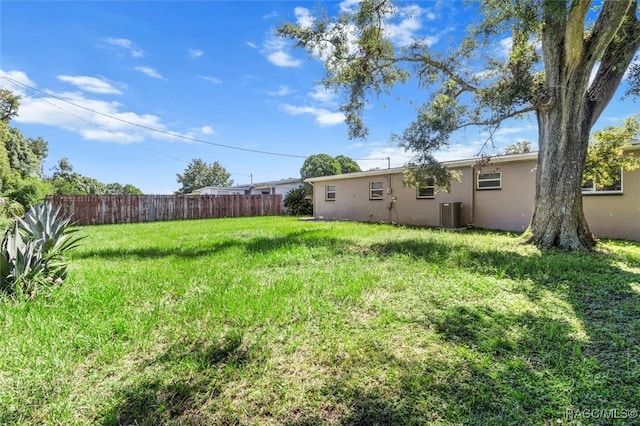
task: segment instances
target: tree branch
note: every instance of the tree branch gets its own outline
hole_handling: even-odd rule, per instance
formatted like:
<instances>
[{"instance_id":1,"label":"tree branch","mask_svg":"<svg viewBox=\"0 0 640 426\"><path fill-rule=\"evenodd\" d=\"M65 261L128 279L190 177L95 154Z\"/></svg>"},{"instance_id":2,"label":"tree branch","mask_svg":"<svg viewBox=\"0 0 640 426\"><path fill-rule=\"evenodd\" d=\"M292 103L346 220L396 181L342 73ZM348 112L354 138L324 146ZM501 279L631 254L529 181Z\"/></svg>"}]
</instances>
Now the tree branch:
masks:
<instances>
[{"instance_id":1,"label":"tree branch","mask_svg":"<svg viewBox=\"0 0 640 426\"><path fill-rule=\"evenodd\" d=\"M593 126L613 96L620 83L636 52L640 47L640 20L636 17L637 0L633 0L633 4L626 12L626 19L604 53L597 73L588 91L589 113L589 125Z\"/></svg>"},{"instance_id":2,"label":"tree branch","mask_svg":"<svg viewBox=\"0 0 640 426\"><path fill-rule=\"evenodd\" d=\"M525 108L510 112L506 114L502 114L494 118L489 119L480 121L476 121L466 122L458 126L457 130L473 126L490 126L497 125L506 120L517 116L523 114L536 111L536 109L533 105Z\"/></svg>"},{"instance_id":3,"label":"tree branch","mask_svg":"<svg viewBox=\"0 0 640 426\"><path fill-rule=\"evenodd\" d=\"M592 66L599 58L606 47L611 45L614 37L619 31L626 17L633 20L638 20L635 17L635 10L637 7L637 0L608 0L603 3L602 9L586 43L585 60L585 65Z\"/></svg>"},{"instance_id":4,"label":"tree branch","mask_svg":"<svg viewBox=\"0 0 640 426\"><path fill-rule=\"evenodd\" d=\"M566 33L566 37L564 41L564 47L565 63L567 67L567 73L571 74L575 68L579 66L581 60L585 49L584 42L584 23L591 1L589 0L574 0L571 4L567 21Z\"/></svg>"}]
</instances>

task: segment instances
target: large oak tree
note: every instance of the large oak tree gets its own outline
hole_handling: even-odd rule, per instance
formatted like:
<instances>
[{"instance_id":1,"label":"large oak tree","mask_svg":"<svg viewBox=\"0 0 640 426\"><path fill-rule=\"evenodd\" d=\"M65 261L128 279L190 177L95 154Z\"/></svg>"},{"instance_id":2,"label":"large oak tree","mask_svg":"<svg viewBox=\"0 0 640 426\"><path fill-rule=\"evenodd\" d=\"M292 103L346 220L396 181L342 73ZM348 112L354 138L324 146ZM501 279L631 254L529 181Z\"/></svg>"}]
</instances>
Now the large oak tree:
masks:
<instances>
[{"instance_id":1,"label":"large oak tree","mask_svg":"<svg viewBox=\"0 0 640 426\"><path fill-rule=\"evenodd\" d=\"M434 51L426 38L401 47L391 41L389 31L393 19L408 12L406 4L396 5L390 0L363 0L355 9L342 12L336 19L319 12L314 18L282 25L277 32L296 41L297 45L324 62L326 73L324 82L327 86L343 90L346 96L342 107L351 137L366 137L367 130L362 117L369 96L389 92L395 85L416 77L425 92L426 101L417 109L417 116L408 128L394 138L400 145L417 153L416 162L432 169L438 178L447 176L432 156L432 152L446 145L452 133L469 126L482 126L494 131L503 121L530 113L537 117L539 149L534 206L528 241L542 247L558 247L571 250L593 248L596 243L583 214L581 186L591 130L618 88L640 45L640 28L638 0L484 0L473 3L470 17L474 12L479 18L455 47L447 51ZM511 39L510 53L506 59L491 53L496 42ZM632 76L638 77L638 70L632 66ZM629 86L637 88L637 81Z\"/></svg>"}]
</instances>

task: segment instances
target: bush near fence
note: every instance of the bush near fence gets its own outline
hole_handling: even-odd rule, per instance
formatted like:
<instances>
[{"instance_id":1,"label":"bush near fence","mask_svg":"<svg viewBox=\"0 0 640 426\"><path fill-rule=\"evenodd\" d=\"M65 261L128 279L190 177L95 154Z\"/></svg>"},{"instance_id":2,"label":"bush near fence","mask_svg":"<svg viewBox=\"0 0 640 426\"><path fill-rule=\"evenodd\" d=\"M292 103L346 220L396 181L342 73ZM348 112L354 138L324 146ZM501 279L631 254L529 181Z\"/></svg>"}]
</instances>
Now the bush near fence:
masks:
<instances>
[{"instance_id":1,"label":"bush near fence","mask_svg":"<svg viewBox=\"0 0 640 426\"><path fill-rule=\"evenodd\" d=\"M282 215L282 195L85 195L79 196L53 195L46 198L55 207L60 206L63 213L72 215L74 224L82 225L111 224L215 218Z\"/></svg>"}]
</instances>

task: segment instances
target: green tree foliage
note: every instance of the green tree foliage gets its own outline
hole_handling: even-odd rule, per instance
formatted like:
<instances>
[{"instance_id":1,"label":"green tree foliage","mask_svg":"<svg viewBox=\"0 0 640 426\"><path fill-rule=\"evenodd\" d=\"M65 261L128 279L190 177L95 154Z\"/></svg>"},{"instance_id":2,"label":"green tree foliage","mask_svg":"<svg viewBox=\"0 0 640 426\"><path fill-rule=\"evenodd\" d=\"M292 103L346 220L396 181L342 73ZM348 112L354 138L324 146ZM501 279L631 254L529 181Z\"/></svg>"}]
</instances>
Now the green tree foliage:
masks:
<instances>
[{"instance_id":1,"label":"green tree foliage","mask_svg":"<svg viewBox=\"0 0 640 426\"><path fill-rule=\"evenodd\" d=\"M5 142L5 146L7 151L10 163L12 169L18 171L22 178L39 174L41 161L45 157L39 158L42 148L39 144L29 140L23 136L19 129L15 128L8 128L8 137ZM38 154L32 150L32 146L36 147ZM42 142L47 145L41 138L37 140ZM46 156L46 148L44 152Z\"/></svg>"},{"instance_id":2,"label":"green tree foliage","mask_svg":"<svg viewBox=\"0 0 640 426\"><path fill-rule=\"evenodd\" d=\"M12 169L9 159L9 155L6 148L6 142L9 138L9 134L8 125L4 122L0 120L0 194L3 194L10 190L20 178L19 173Z\"/></svg>"},{"instance_id":3,"label":"green tree foliage","mask_svg":"<svg viewBox=\"0 0 640 426\"><path fill-rule=\"evenodd\" d=\"M141 195L144 193L140 189L130 184L123 185L119 183L111 183L106 185L107 194L112 194L135 195Z\"/></svg>"},{"instance_id":4,"label":"green tree foliage","mask_svg":"<svg viewBox=\"0 0 640 426\"><path fill-rule=\"evenodd\" d=\"M609 186L614 184L620 177L620 171L630 171L638 168L640 165L638 158L634 155L625 153L625 148L629 147L634 137L640 134L640 115L635 115L624 120L621 126L611 126L594 133L593 142L589 145L585 167L583 183L591 181L594 182L599 186Z\"/></svg>"},{"instance_id":5,"label":"green tree foliage","mask_svg":"<svg viewBox=\"0 0 640 426\"><path fill-rule=\"evenodd\" d=\"M93 178L82 175L74 171L73 167L67 158L62 158L54 168L53 176L48 180L53 189L53 194L68 195L81 195L104 194L127 194L136 195L143 194L141 190L130 184L123 185L118 183L105 184Z\"/></svg>"},{"instance_id":6,"label":"green tree foliage","mask_svg":"<svg viewBox=\"0 0 640 426\"><path fill-rule=\"evenodd\" d=\"M16 181L12 189L6 192L7 197L19 203L26 209L30 206L38 205L42 203L47 195L54 193L54 187L50 182L34 176L30 176Z\"/></svg>"},{"instance_id":7,"label":"green tree foliage","mask_svg":"<svg viewBox=\"0 0 640 426\"><path fill-rule=\"evenodd\" d=\"M539 124L539 150L533 214L528 241L541 247L559 247L571 250L592 248L597 242L587 226L582 207L581 184L591 130L613 96L640 45L640 26L638 0L602 0L593 9L591 0L522 0L518 1L482 0L467 3L469 16L478 17L458 45L439 50L426 39L417 39L403 47L393 42L389 30L398 18L412 13L405 3L396 4L391 0L364 0L334 19L323 13L297 23L286 23L277 29L278 34L292 39L314 57L324 62L326 73L324 82L327 87L345 91L345 100L341 108L345 115L350 137L366 137L368 132L362 117L370 97L390 93L394 86L414 79L425 92L427 101L418 107L414 121L392 140L416 154L413 161L418 169L431 169L441 183L448 171L432 157L434 152L446 146L453 132L471 126L479 126L493 133L503 121L534 113ZM503 40L510 40L510 51L505 58L494 47ZM637 66L631 68L632 88L637 86L639 72Z\"/></svg>"},{"instance_id":8,"label":"green tree foliage","mask_svg":"<svg viewBox=\"0 0 640 426\"><path fill-rule=\"evenodd\" d=\"M503 155L507 155L524 153L528 153L532 151L532 142L525 140L519 141L505 147L502 152Z\"/></svg>"},{"instance_id":9,"label":"green tree foliage","mask_svg":"<svg viewBox=\"0 0 640 426\"><path fill-rule=\"evenodd\" d=\"M8 124L10 120L16 116L18 112L19 105L19 101L20 97L9 90L5 89L0 89L0 121Z\"/></svg>"},{"instance_id":10,"label":"green tree foliage","mask_svg":"<svg viewBox=\"0 0 640 426\"><path fill-rule=\"evenodd\" d=\"M336 175L342 173L340 162L333 157L327 154L322 153L312 155L306 158L300 170L301 177L304 179L314 177Z\"/></svg>"},{"instance_id":11,"label":"green tree foliage","mask_svg":"<svg viewBox=\"0 0 640 426\"><path fill-rule=\"evenodd\" d=\"M349 157L343 155L339 155L335 157L340 165L342 174L349 173L358 172L362 171L360 167L354 160Z\"/></svg>"},{"instance_id":12,"label":"green tree foliage","mask_svg":"<svg viewBox=\"0 0 640 426\"><path fill-rule=\"evenodd\" d=\"M193 159L186 168L183 174L177 174L177 182L183 185L177 192L185 194L193 192L200 188L208 186L220 186L225 187L230 186L234 183L230 178L230 174L226 170L218 161L208 164L201 159Z\"/></svg>"},{"instance_id":13,"label":"green tree foliage","mask_svg":"<svg viewBox=\"0 0 640 426\"><path fill-rule=\"evenodd\" d=\"M290 190L285 196L283 203L288 215L299 216L311 215L313 211L312 203L308 197L305 187L302 185L297 188Z\"/></svg>"}]
</instances>

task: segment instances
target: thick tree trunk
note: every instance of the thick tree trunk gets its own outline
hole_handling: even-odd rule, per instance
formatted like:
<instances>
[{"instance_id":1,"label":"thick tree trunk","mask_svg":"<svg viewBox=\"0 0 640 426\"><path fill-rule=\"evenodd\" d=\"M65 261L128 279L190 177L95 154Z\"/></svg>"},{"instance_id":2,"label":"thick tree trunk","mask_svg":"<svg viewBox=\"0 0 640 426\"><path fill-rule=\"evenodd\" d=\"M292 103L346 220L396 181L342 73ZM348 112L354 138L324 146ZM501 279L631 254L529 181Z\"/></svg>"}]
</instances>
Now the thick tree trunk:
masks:
<instances>
[{"instance_id":1,"label":"thick tree trunk","mask_svg":"<svg viewBox=\"0 0 640 426\"><path fill-rule=\"evenodd\" d=\"M544 248L555 247L569 250L592 249L596 244L596 239L590 231L583 212L581 184L591 128L611 99L636 51L640 45L640 22L636 14L638 0L609 0L603 3L599 16L590 34L586 36L584 26L590 2L564 2L552 0L543 0L543 13L542 47L545 73L545 90L540 95L536 105L539 133L539 151L536 178L535 202L528 242ZM597 61L601 62L591 85L589 78Z\"/></svg>"},{"instance_id":2,"label":"thick tree trunk","mask_svg":"<svg viewBox=\"0 0 640 426\"><path fill-rule=\"evenodd\" d=\"M581 187L590 129L576 125L575 115L556 107L547 111L538 111L539 139L540 146L536 174L536 185L534 210L529 232L528 242L544 248L556 247L568 250L592 249L596 244L596 239L590 231L583 212Z\"/></svg>"}]
</instances>

